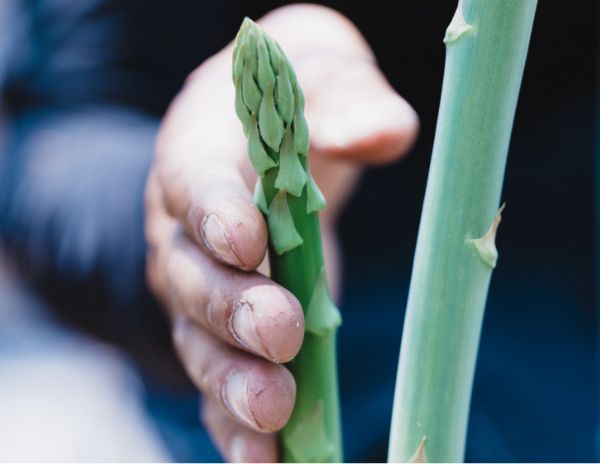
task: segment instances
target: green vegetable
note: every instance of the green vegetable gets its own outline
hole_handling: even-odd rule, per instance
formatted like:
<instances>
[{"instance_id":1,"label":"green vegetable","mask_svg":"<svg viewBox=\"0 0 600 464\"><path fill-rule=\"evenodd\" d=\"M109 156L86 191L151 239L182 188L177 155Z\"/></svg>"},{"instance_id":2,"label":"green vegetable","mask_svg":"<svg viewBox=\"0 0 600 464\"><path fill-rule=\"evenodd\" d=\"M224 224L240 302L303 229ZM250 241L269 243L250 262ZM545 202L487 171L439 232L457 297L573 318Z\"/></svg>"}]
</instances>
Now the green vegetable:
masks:
<instances>
[{"instance_id":1,"label":"green vegetable","mask_svg":"<svg viewBox=\"0 0 600 464\"><path fill-rule=\"evenodd\" d=\"M401 348L390 441L389 461L397 462L428 460L432 462L457 462L463 459L471 391L483 315L491 274L497 259L495 236L500 217L499 202L514 115L536 7L536 0L465 0L460 2L444 38L447 49L441 101L430 169L417 243Z\"/></svg>"},{"instance_id":2,"label":"green vegetable","mask_svg":"<svg viewBox=\"0 0 600 464\"><path fill-rule=\"evenodd\" d=\"M308 128L304 116L304 98L291 65L279 45L250 20L245 19L237 36L233 56L233 79L236 89L235 109L247 136L249 157L259 177L255 192L256 204L266 216L270 239L270 260L273 279L291 291L299 300L305 312L305 333L303 345L298 355L289 365L297 384L296 404L289 422L282 431L282 447L284 462L337 462L342 460L341 437L335 346L335 333L342 320L329 294L323 258L318 212L325 207L325 201L310 173L307 160L309 144Z\"/></svg>"}]
</instances>

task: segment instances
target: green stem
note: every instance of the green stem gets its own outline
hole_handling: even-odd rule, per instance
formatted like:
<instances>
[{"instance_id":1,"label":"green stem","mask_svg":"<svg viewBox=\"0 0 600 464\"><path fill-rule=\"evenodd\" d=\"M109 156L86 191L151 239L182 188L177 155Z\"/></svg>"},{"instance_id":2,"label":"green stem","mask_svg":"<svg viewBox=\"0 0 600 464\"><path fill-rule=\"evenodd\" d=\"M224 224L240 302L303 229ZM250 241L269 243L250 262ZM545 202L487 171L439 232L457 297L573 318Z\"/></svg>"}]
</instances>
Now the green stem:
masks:
<instances>
[{"instance_id":1,"label":"green stem","mask_svg":"<svg viewBox=\"0 0 600 464\"><path fill-rule=\"evenodd\" d=\"M303 241L302 245L280 256L271 249L270 258L273 279L291 291L299 300L305 310L306 330L302 348L297 356L289 365L297 384L297 395L295 407L289 422L282 431L283 462L342 462L342 449L335 344L335 331L329 329L338 325L337 312L329 297L324 269L318 213L306 214L306 193L300 198L289 198L289 206L297 230ZM271 184L269 176L265 176L263 183L268 202ZM324 287L314 291L318 284Z\"/></svg>"},{"instance_id":2,"label":"green stem","mask_svg":"<svg viewBox=\"0 0 600 464\"><path fill-rule=\"evenodd\" d=\"M341 322L339 312L332 302L328 288L323 257L318 212L325 207L324 199L313 180L307 163L308 147L308 131L303 113L304 99L293 69L280 47L251 21L246 18L238 34L233 59L233 79L236 86L236 110L248 139L249 157L259 177L255 194L257 204L265 214L269 227L269 256L273 279L291 291L300 301L305 313L305 333L302 347L298 355L289 365L297 384L296 403L290 420L281 432L282 454L285 462L338 462L342 460L341 434L334 333Z\"/></svg>"},{"instance_id":3,"label":"green stem","mask_svg":"<svg viewBox=\"0 0 600 464\"><path fill-rule=\"evenodd\" d=\"M533 0L465 0L461 2L444 38L447 48L441 101L430 169L416 249L401 348L390 439L389 461L393 462L426 459L432 462L457 462L463 459L472 383L486 298L492 271L496 263L495 233L500 217L498 209L510 137L537 1Z\"/></svg>"}]
</instances>

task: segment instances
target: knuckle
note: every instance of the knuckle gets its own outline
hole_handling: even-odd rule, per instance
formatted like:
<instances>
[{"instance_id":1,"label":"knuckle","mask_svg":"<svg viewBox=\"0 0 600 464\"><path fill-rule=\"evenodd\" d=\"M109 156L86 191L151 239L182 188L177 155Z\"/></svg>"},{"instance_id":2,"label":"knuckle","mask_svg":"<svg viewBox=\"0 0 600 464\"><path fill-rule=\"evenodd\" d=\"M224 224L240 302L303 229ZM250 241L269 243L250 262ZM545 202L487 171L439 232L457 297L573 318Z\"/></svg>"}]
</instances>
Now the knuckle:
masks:
<instances>
[{"instance_id":1,"label":"knuckle","mask_svg":"<svg viewBox=\"0 0 600 464\"><path fill-rule=\"evenodd\" d=\"M212 417L214 413L213 410L214 406L211 401L206 399L207 398L202 398L200 410L200 416L199 414L200 421L203 426L208 429L212 429L213 422Z\"/></svg>"},{"instance_id":2,"label":"knuckle","mask_svg":"<svg viewBox=\"0 0 600 464\"><path fill-rule=\"evenodd\" d=\"M156 250L151 249L147 252L145 269L147 281L150 288L155 294L162 294L164 285L163 279L160 278L159 266L157 264L157 260L158 258Z\"/></svg>"},{"instance_id":3,"label":"knuckle","mask_svg":"<svg viewBox=\"0 0 600 464\"><path fill-rule=\"evenodd\" d=\"M173 320L171 335L173 343L181 359L185 358L186 347L188 340L189 325L189 321L184 317L178 317Z\"/></svg>"}]
</instances>

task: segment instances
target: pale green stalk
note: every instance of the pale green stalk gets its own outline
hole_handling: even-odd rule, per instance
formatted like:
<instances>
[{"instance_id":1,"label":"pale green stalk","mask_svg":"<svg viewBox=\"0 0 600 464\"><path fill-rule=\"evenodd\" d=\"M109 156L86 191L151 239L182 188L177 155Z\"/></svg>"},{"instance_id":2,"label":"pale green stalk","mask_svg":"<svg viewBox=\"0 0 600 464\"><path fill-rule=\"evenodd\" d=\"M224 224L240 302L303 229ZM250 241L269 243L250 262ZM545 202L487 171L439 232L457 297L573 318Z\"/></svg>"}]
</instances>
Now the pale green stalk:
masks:
<instances>
[{"instance_id":1,"label":"pale green stalk","mask_svg":"<svg viewBox=\"0 0 600 464\"><path fill-rule=\"evenodd\" d=\"M309 171L307 160L309 142L307 125L303 115L304 98L291 65L278 44L262 31L250 19L245 19L237 37L233 57L233 78L236 88L236 112L247 136L249 157L259 177L255 193L256 202L265 215L269 229L270 246L269 255L273 279L291 291L301 303L305 314L305 332L303 345L298 355L289 365L296 381L297 391L296 403L290 420L280 435L284 462L338 462L342 460L341 435L335 349L335 332L341 321L339 313L329 295L322 250L318 212L325 207L325 202Z\"/></svg>"},{"instance_id":2,"label":"pale green stalk","mask_svg":"<svg viewBox=\"0 0 600 464\"><path fill-rule=\"evenodd\" d=\"M463 460L471 391L483 315L491 274L497 259L495 235L500 216L498 210L507 154L515 110L536 7L536 0L462 0L444 38L447 49L441 101L431 163L417 243L401 348L390 440L389 461L398 462L427 460L431 462L457 462Z\"/></svg>"}]
</instances>

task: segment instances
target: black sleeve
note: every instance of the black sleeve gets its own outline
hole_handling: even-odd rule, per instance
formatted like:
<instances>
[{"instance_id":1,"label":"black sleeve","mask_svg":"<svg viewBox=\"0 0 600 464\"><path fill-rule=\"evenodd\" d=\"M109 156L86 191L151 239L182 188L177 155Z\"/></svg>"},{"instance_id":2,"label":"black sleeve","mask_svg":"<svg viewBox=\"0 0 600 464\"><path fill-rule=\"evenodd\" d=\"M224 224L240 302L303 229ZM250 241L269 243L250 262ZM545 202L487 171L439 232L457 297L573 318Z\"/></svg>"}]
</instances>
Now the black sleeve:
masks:
<instances>
[{"instance_id":1,"label":"black sleeve","mask_svg":"<svg viewBox=\"0 0 600 464\"><path fill-rule=\"evenodd\" d=\"M0 134L0 240L32 284L38 288L62 317L106 338L124 343L146 354L162 346L168 346L166 324L145 283L145 245L143 229L143 189L151 160L158 121L190 71L231 39L241 18L241 2L165 2L161 0L91 0L66 2L62 0L5 0L0 7L0 85L6 134Z\"/></svg>"},{"instance_id":2,"label":"black sleeve","mask_svg":"<svg viewBox=\"0 0 600 464\"><path fill-rule=\"evenodd\" d=\"M64 320L108 340L122 344L150 366L164 366L160 359L172 360L167 324L145 281L145 256L143 190L154 149L154 140L160 117L193 66L198 65L210 51L180 45L193 43L188 35L203 29L180 26L188 16L164 2L129 0L87 0L83 2L65 2L61 0L7 0L0 6L0 84L3 119L0 141L0 241L30 285L42 295L50 308Z\"/></svg>"},{"instance_id":3,"label":"black sleeve","mask_svg":"<svg viewBox=\"0 0 600 464\"><path fill-rule=\"evenodd\" d=\"M65 319L113 341L121 342L133 350L148 352L162 343L155 336L166 342L164 325L159 308L150 295L144 279L145 247L143 227L143 190L152 156L157 120L123 107L87 106L67 111L41 110L24 113L10 123L8 130L9 145L5 151L0 171L0 235L6 247L30 281Z\"/></svg>"}]
</instances>

